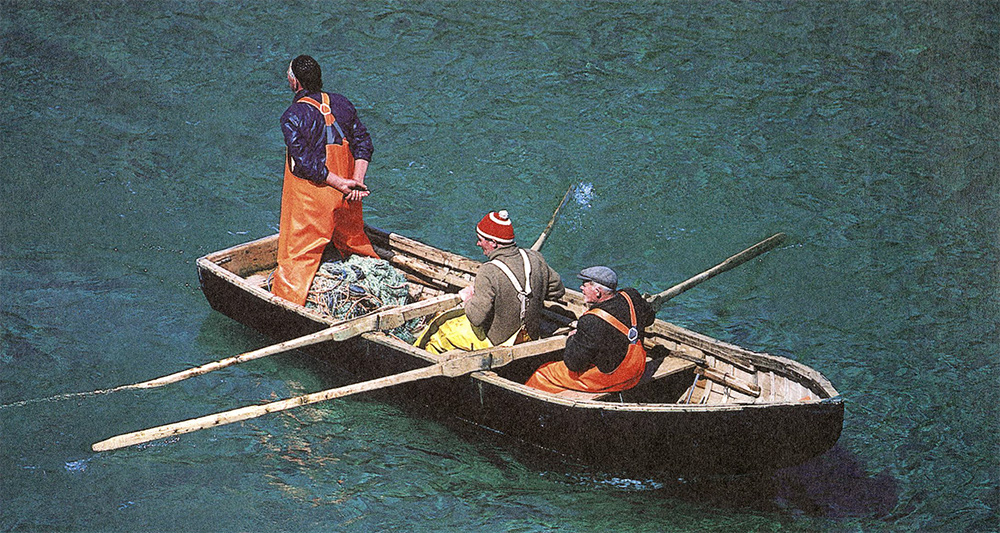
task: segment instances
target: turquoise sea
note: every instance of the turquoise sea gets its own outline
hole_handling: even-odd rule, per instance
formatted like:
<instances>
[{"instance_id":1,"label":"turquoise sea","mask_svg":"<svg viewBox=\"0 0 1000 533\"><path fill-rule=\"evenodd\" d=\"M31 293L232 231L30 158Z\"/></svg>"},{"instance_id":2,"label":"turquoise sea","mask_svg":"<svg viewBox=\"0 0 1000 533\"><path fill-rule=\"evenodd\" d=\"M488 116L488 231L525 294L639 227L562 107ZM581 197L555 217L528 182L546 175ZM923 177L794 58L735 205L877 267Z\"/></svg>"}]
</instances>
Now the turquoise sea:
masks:
<instances>
[{"instance_id":1,"label":"turquoise sea","mask_svg":"<svg viewBox=\"0 0 1000 533\"><path fill-rule=\"evenodd\" d=\"M1000 4L995 1L696 1L576 2L30 1L0 1L0 531L999 531L1000 498L1000 262ZM374 397L353 397L113 452L93 453L89 445L113 435L349 382L350 377L288 353L158 389L18 405L18 401L133 383L270 344L268 339L211 310L199 289L194 260L204 254L277 232L283 147L277 120L292 98L283 75L289 60L302 52L319 59L327 89L350 97L372 133L376 147L365 205L367 222L477 259L473 226L488 209L509 209L521 242L531 244L570 184L577 186L543 251L568 282L581 267L606 263L642 292L660 291L779 231L789 235L786 245L671 300L659 317L723 340L801 361L829 377L847 405L843 434L834 450L799 467L753 478L635 478L552 457L495 434L417 413Z\"/></svg>"}]
</instances>

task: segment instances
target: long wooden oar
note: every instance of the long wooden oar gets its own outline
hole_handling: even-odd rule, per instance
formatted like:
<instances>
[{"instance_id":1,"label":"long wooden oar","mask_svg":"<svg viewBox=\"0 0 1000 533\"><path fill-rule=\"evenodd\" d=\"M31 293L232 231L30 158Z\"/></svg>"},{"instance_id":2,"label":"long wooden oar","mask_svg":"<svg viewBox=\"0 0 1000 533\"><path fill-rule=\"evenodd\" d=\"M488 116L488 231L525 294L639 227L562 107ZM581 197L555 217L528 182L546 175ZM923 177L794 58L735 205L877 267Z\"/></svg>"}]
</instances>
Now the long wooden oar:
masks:
<instances>
[{"instance_id":1,"label":"long wooden oar","mask_svg":"<svg viewBox=\"0 0 1000 533\"><path fill-rule=\"evenodd\" d=\"M145 382L89 393L78 393L78 395L99 394L121 390L157 387L206 373L235 364L330 340L344 340L368 331L398 327L412 318L436 313L449 309L461 301L459 295L451 294L348 321L316 333L253 351ZM253 406L200 419L209 423L208 427L250 418L275 411L384 387L437 375L451 375L436 373L433 368L449 364L447 372L454 372L457 363L449 362L351 386L302 397L311 400L293 399L273 403L282 407L260 412L261 406ZM570 185L546 226L532 247L536 251L540 250L553 227L559 212L569 197L575 185ZM120 447L116 446L98 449L99 445L122 437L116 437L94 445L95 451ZM163 435L183 433L201 428L196 428ZM135 443L144 442L162 437L152 437ZM452 361L464 361L468 356L463 356ZM236 418L229 419L228 413L233 413ZM369 389L361 386L371 384ZM479 351L468 355L475 356ZM470 373L478 368L463 373Z\"/></svg>"},{"instance_id":2,"label":"long wooden oar","mask_svg":"<svg viewBox=\"0 0 1000 533\"><path fill-rule=\"evenodd\" d=\"M176 382L230 366L327 341L344 341L369 331L393 329L401 326L411 319L434 314L449 309L461 301L457 294L446 294L438 297L384 310L344 321L321 331L249 352L144 382L126 386L123 388L153 388Z\"/></svg>"},{"instance_id":3,"label":"long wooden oar","mask_svg":"<svg viewBox=\"0 0 1000 533\"><path fill-rule=\"evenodd\" d=\"M682 282L666 290L654 295L643 295L655 310L659 310L666 301L721 273L736 267L778 246L787 236L783 233L778 233L759 243L737 254L730 257L721 263ZM577 325L576 320L566 321L565 325L556 330L555 334L561 334L574 330ZM549 317L560 317L562 316L553 314Z\"/></svg>"},{"instance_id":4,"label":"long wooden oar","mask_svg":"<svg viewBox=\"0 0 1000 533\"><path fill-rule=\"evenodd\" d=\"M429 366L368 381L260 405L254 405L121 435L92 444L93 451L107 451L208 428L215 427L301 406L438 376L449 377L463 376L477 371L494 369L521 358L530 357L564 348L567 336L557 336L509 347L504 346L460 354L449 360Z\"/></svg>"},{"instance_id":5,"label":"long wooden oar","mask_svg":"<svg viewBox=\"0 0 1000 533\"><path fill-rule=\"evenodd\" d=\"M389 308L378 312L347 320L318 332L178 372L147 381L105 389L86 392L72 393L2 405L0 409L32 403L106 394L127 390L155 388L204 374L233 365L281 353L326 341L343 341L370 331L392 329L400 326L411 319L439 313L458 304L461 300L458 294L446 294L441 296L397 307Z\"/></svg>"},{"instance_id":6,"label":"long wooden oar","mask_svg":"<svg viewBox=\"0 0 1000 533\"><path fill-rule=\"evenodd\" d=\"M533 250L538 251L540 250L551 231L557 218L559 211L566 202L575 185L576 184L571 184L561 201L552 215L547 225L531 248Z\"/></svg>"},{"instance_id":7,"label":"long wooden oar","mask_svg":"<svg viewBox=\"0 0 1000 533\"><path fill-rule=\"evenodd\" d=\"M717 275L749 261L754 258L780 245L787 236L783 233L778 233L737 254L730 257L721 263L689 279L655 295L645 297L656 311L668 300Z\"/></svg>"}]
</instances>

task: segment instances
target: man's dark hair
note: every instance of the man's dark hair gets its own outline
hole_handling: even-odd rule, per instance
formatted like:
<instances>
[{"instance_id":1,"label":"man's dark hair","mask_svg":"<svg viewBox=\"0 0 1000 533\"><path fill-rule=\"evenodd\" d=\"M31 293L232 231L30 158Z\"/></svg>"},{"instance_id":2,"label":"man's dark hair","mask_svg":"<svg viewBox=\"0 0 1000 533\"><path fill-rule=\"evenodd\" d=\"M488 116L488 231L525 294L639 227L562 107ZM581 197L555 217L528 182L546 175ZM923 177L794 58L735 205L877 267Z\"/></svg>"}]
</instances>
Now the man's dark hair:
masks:
<instances>
[{"instance_id":1,"label":"man's dark hair","mask_svg":"<svg viewBox=\"0 0 1000 533\"><path fill-rule=\"evenodd\" d=\"M321 90L323 85L322 80L321 68L315 59L307 55L300 55L293 60L291 66L293 74L306 90L313 92Z\"/></svg>"}]
</instances>

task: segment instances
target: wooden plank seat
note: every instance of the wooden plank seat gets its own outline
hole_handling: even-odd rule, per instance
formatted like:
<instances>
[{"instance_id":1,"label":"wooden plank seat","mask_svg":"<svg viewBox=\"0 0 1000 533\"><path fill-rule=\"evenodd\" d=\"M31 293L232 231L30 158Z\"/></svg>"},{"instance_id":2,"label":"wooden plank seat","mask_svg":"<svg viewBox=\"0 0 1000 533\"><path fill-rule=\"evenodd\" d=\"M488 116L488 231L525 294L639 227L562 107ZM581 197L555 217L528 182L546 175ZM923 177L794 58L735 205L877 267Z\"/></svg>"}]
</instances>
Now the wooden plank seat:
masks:
<instances>
[{"instance_id":1,"label":"wooden plank seat","mask_svg":"<svg viewBox=\"0 0 1000 533\"><path fill-rule=\"evenodd\" d=\"M647 359L646 369L637 386L678 373L689 371L695 368L696 364L694 362L675 357L669 356L657 359ZM607 392L594 393L570 390L566 390L555 394L557 397L575 400L600 400L617 393Z\"/></svg>"}]
</instances>

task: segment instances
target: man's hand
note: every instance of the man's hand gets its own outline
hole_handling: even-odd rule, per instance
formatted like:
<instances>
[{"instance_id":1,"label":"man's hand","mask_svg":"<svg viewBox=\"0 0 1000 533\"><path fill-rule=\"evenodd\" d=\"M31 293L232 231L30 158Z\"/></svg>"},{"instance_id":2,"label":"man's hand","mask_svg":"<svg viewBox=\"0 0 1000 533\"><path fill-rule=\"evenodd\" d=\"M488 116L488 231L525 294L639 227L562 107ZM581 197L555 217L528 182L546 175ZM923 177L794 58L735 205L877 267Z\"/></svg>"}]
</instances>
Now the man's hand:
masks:
<instances>
[{"instance_id":1,"label":"man's hand","mask_svg":"<svg viewBox=\"0 0 1000 533\"><path fill-rule=\"evenodd\" d=\"M459 291L459 294L462 299L463 304L469 300L473 295L474 293L474 285L468 285Z\"/></svg>"},{"instance_id":2,"label":"man's hand","mask_svg":"<svg viewBox=\"0 0 1000 533\"><path fill-rule=\"evenodd\" d=\"M332 172L328 172L326 182L329 186L333 187L344 194L347 200L359 200L370 194L367 188L364 184L353 179L344 178Z\"/></svg>"},{"instance_id":3,"label":"man's hand","mask_svg":"<svg viewBox=\"0 0 1000 533\"><path fill-rule=\"evenodd\" d=\"M355 184L351 186L351 192L345 195L345 199L348 201L359 201L370 194L370 192L367 187L362 184L357 184L355 181Z\"/></svg>"}]
</instances>

